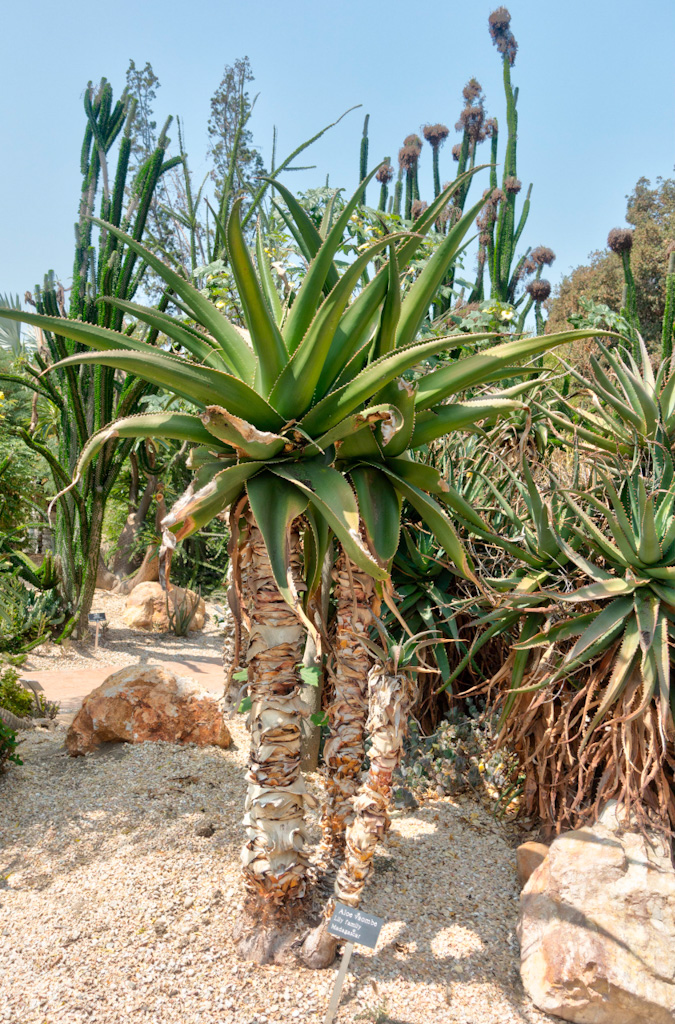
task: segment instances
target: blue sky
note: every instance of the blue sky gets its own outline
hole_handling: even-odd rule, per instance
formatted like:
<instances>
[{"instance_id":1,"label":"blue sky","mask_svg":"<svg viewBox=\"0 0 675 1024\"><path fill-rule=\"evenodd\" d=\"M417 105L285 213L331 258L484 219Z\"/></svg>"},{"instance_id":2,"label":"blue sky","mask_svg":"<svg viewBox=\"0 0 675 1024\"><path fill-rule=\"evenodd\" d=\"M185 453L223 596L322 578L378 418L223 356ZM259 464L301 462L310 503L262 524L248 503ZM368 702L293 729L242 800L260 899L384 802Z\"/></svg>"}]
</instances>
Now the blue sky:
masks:
<instances>
[{"instance_id":1,"label":"blue sky","mask_svg":"<svg viewBox=\"0 0 675 1024\"><path fill-rule=\"evenodd\" d=\"M355 188L363 114L370 113L370 159L396 154L404 136L427 122L441 121L453 127L461 107L461 89L470 76L477 76L487 96L486 109L504 124L500 61L487 32L487 16L496 4L420 1L343 0L335 5L307 1L249 0L243 3L203 1L193 9L176 0L116 0L115 4L54 3L36 0L29 7L14 3L3 13L3 45L0 63L0 131L3 142L0 175L0 290L24 294L52 267L68 285L72 268L73 238L80 184L78 161L84 123L82 95L87 82L106 76L120 93L130 57L141 67L149 59L161 83L155 110L158 123L169 113L182 116L192 169L205 174L209 101L227 63L248 54L256 77L252 91L260 93L251 126L265 157L269 159L273 125L278 125L280 157L353 104L363 104L302 157L302 163L316 163L317 170L285 178L294 189L322 183L329 172L331 184ZM520 88L518 170L524 185L535 182L525 242L551 246L559 256L549 275L554 282L604 243L609 229L624 222L625 197L639 177L673 176L675 153L675 66L672 56L675 22L674 0L570 0L555 4L542 0L511 0L512 28L520 46L512 78ZM430 151L426 146L421 165L423 199L432 192ZM454 132L442 152L444 179L455 175L450 149Z\"/></svg>"}]
</instances>

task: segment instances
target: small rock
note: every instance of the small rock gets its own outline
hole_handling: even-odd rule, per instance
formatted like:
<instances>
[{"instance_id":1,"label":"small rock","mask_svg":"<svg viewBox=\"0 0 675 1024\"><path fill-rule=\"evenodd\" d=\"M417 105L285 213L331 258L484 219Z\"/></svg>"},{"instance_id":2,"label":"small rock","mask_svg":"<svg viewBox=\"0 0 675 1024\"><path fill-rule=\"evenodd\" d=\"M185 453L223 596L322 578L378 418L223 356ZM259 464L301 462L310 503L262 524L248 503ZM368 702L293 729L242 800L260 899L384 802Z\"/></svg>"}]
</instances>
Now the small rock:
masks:
<instances>
[{"instance_id":1,"label":"small rock","mask_svg":"<svg viewBox=\"0 0 675 1024\"><path fill-rule=\"evenodd\" d=\"M524 886L532 874L539 866L548 855L549 849L545 844L532 841L527 841L519 846L516 851L517 869L518 878L522 888Z\"/></svg>"},{"instance_id":2,"label":"small rock","mask_svg":"<svg viewBox=\"0 0 675 1024\"><path fill-rule=\"evenodd\" d=\"M166 918L162 917L155 920L154 927L155 932L159 937L167 933L168 927L168 923Z\"/></svg>"},{"instance_id":3,"label":"small rock","mask_svg":"<svg viewBox=\"0 0 675 1024\"><path fill-rule=\"evenodd\" d=\"M212 837L215 833L215 826L210 822L197 826L195 830L195 834L200 837L208 838Z\"/></svg>"},{"instance_id":4,"label":"small rock","mask_svg":"<svg viewBox=\"0 0 675 1024\"><path fill-rule=\"evenodd\" d=\"M195 901L193 896L189 895L185 899L183 905L185 909L189 909L193 906Z\"/></svg>"}]
</instances>

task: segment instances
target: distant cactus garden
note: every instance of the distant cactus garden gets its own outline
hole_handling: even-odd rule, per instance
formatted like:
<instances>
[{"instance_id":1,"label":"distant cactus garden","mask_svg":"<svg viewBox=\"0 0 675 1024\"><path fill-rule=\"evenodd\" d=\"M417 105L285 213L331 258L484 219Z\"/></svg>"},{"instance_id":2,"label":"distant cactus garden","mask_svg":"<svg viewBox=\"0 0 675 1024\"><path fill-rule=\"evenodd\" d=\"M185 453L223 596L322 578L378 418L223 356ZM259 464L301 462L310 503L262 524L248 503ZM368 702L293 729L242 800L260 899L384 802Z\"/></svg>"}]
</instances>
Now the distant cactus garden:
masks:
<instances>
[{"instance_id":1,"label":"distant cactus garden","mask_svg":"<svg viewBox=\"0 0 675 1024\"><path fill-rule=\"evenodd\" d=\"M179 121L157 130L152 119L157 82L151 67L130 67L121 95L104 79L85 90L80 194L70 198L77 224L71 288L49 270L24 298L0 295L0 651L18 658L40 644L83 638L97 585L125 595L140 578L188 587L226 603L249 641L245 663L225 666L252 732L242 858L248 910L239 937L242 955L269 959L305 904L317 867L327 881L326 915L335 901L358 905L398 791L479 789L499 814L530 817L551 834L593 820L611 798L644 828L675 829L675 688L671 688L675 631L675 182L638 182L628 208L629 227L610 227L606 248L552 289L555 238L530 238L527 219L536 194L518 164L517 49L509 12L502 6L489 15L489 34L503 73L503 97L486 97L479 81L471 76L447 121L403 126L388 155L369 146L370 112L354 131L354 182L293 192L284 173L331 125L267 167L252 135L248 60L229 66L211 104L212 183L194 180ZM301 766L305 732L321 733L322 839L311 870L304 823L308 801ZM324 918L303 941L304 963L322 967L336 954ZM17 759L13 730L0 723L0 765Z\"/></svg>"}]
</instances>

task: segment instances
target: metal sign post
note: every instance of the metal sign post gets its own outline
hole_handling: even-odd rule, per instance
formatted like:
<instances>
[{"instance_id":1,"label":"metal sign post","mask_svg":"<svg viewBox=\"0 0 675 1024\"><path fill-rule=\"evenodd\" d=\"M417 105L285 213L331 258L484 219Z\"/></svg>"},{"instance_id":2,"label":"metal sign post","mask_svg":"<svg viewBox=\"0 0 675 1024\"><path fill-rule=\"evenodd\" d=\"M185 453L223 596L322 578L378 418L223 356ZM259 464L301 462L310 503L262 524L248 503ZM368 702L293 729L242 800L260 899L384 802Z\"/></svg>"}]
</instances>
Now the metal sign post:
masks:
<instances>
[{"instance_id":1,"label":"metal sign post","mask_svg":"<svg viewBox=\"0 0 675 1024\"><path fill-rule=\"evenodd\" d=\"M103 612L97 612L93 613L89 613L88 618L89 623L95 623L95 651L98 651L99 639L99 632L101 624L106 622L106 614Z\"/></svg>"},{"instance_id":2,"label":"metal sign post","mask_svg":"<svg viewBox=\"0 0 675 1024\"><path fill-rule=\"evenodd\" d=\"M370 948L375 948L384 920L372 914L368 914L356 908L337 903L327 927L328 932L335 936L347 939L324 1022L324 1024L331 1024L338 1007L350 960L355 944L365 945Z\"/></svg>"}]
</instances>

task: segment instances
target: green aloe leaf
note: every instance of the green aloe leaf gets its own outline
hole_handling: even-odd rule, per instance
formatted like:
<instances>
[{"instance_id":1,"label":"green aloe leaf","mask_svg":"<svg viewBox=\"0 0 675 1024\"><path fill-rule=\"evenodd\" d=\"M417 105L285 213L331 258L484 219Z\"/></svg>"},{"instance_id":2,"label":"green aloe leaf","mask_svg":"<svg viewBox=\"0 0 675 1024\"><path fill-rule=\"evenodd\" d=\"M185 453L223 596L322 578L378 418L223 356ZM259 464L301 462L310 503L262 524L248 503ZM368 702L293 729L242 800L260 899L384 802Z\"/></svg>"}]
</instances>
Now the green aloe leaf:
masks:
<instances>
[{"instance_id":1,"label":"green aloe leaf","mask_svg":"<svg viewBox=\"0 0 675 1024\"><path fill-rule=\"evenodd\" d=\"M401 305L399 320L396 335L396 348L402 348L412 343L436 293L454 260L461 243L487 200L487 195L473 206L449 231L431 258L427 260L423 268L408 291Z\"/></svg>"},{"instance_id":2,"label":"green aloe leaf","mask_svg":"<svg viewBox=\"0 0 675 1024\"><path fill-rule=\"evenodd\" d=\"M221 348L230 366L242 380L252 382L256 366L256 359L237 330L225 317L221 315L214 305L186 280L164 263L142 244L117 227L93 217L92 222L109 231L124 242L146 262L186 305L193 314L196 321L206 327Z\"/></svg>"},{"instance_id":3,"label":"green aloe leaf","mask_svg":"<svg viewBox=\"0 0 675 1024\"><path fill-rule=\"evenodd\" d=\"M638 584L621 579L611 578L583 586L570 594L561 594L555 595L562 601L574 603L595 601L618 597L619 596L633 594Z\"/></svg>"},{"instance_id":4,"label":"green aloe leaf","mask_svg":"<svg viewBox=\"0 0 675 1024\"><path fill-rule=\"evenodd\" d=\"M453 431L466 430L488 419L492 423L500 416L519 409L526 409L525 404L514 399L501 399L496 396L469 400L435 407L417 413L414 429L409 446L414 449L427 444Z\"/></svg>"},{"instance_id":5,"label":"green aloe leaf","mask_svg":"<svg viewBox=\"0 0 675 1024\"><path fill-rule=\"evenodd\" d=\"M217 450L220 446L204 428L198 416L174 412L140 414L120 419L99 431L91 437L81 452L76 469L76 477L81 476L87 466L109 440L116 438L164 438L190 442L199 445L210 445Z\"/></svg>"},{"instance_id":6,"label":"green aloe leaf","mask_svg":"<svg viewBox=\"0 0 675 1024\"><path fill-rule=\"evenodd\" d=\"M388 568L397 550L400 534L401 500L397 491L384 474L374 467L361 465L351 470L349 475L356 491L360 514L366 530L367 539L379 562Z\"/></svg>"},{"instance_id":7,"label":"green aloe leaf","mask_svg":"<svg viewBox=\"0 0 675 1024\"><path fill-rule=\"evenodd\" d=\"M401 289L399 277L400 271L395 246L392 241L390 248L388 267L387 287L374 349L374 357L377 358L390 352L396 347L396 334L401 311Z\"/></svg>"},{"instance_id":8,"label":"green aloe leaf","mask_svg":"<svg viewBox=\"0 0 675 1024\"><path fill-rule=\"evenodd\" d=\"M260 220L258 220L256 231L256 260L262 288L270 311L274 319L275 324L280 327L283 317L283 307L275 285L271 266L265 250Z\"/></svg>"},{"instance_id":9,"label":"green aloe leaf","mask_svg":"<svg viewBox=\"0 0 675 1024\"><path fill-rule=\"evenodd\" d=\"M240 214L242 199L238 198L234 203L227 224L227 247L239 297L243 307L246 322L257 358L255 385L260 394L268 395L287 361L287 351L279 330L274 320L257 277L249 251L242 232Z\"/></svg>"},{"instance_id":10,"label":"green aloe leaf","mask_svg":"<svg viewBox=\"0 0 675 1024\"><path fill-rule=\"evenodd\" d=\"M497 379L506 367L522 359L533 357L563 344L593 336L613 337L612 332L603 332L588 329L565 332L507 342L459 360L451 365L431 372L420 380L416 405L418 409L429 409L451 395L484 382ZM495 337L488 334L463 337L463 343Z\"/></svg>"},{"instance_id":11,"label":"green aloe leaf","mask_svg":"<svg viewBox=\"0 0 675 1024\"><path fill-rule=\"evenodd\" d=\"M612 669L612 673L597 711L587 729L583 738L579 753L582 752L595 729L619 698L631 676L636 664L636 656L639 644L639 632L635 618L630 618L627 623L621 645Z\"/></svg>"},{"instance_id":12,"label":"green aloe leaf","mask_svg":"<svg viewBox=\"0 0 675 1024\"><path fill-rule=\"evenodd\" d=\"M437 338L432 341L419 343L410 346L406 349L396 350L374 361L368 366L353 380L332 392L320 401L303 417L300 427L312 436L329 430L343 417L374 396L387 384L409 369L448 347L448 338Z\"/></svg>"},{"instance_id":13,"label":"green aloe leaf","mask_svg":"<svg viewBox=\"0 0 675 1024\"><path fill-rule=\"evenodd\" d=\"M256 522L262 534L276 584L285 601L300 615L302 609L299 594L291 570L290 530L292 523L303 514L308 504L308 498L294 485L270 473L260 473L247 481L246 487L250 505Z\"/></svg>"},{"instance_id":14,"label":"green aloe leaf","mask_svg":"<svg viewBox=\"0 0 675 1024\"><path fill-rule=\"evenodd\" d=\"M326 393L358 351L370 347L369 336L377 321L378 310L385 299L390 277L390 271L388 263L375 276L352 303L342 319L334 338L317 389L319 393ZM439 215L456 191L487 165L482 165L464 173L444 190L415 223L415 232L397 248L397 261L400 273L405 270L419 248L423 238L434 225ZM356 359L354 370L349 379L362 370L363 362Z\"/></svg>"},{"instance_id":15,"label":"green aloe leaf","mask_svg":"<svg viewBox=\"0 0 675 1024\"><path fill-rule=\"evenodd\" d=\"M312 220L293 194L287 187L277 180L265 179L271 182L284 199L294 223L306 249L308 261L314 258L324 241L320 233ZM332 262L327 272L324 290L326 294L337 284L339 277L338 270Z\"/></svg>"},{"instance_id":16,"label":"green aloe leaf","mask_svg":"<svg viewBox=\"0 0 675 1024\"><path fill-rule=\"evenodd\" d=\"M388 466L383 468L400 494L415 508L441 545L452 562L457 573L467 579L474 579L473 565L459 538L451 521L444 511L431 497L390 470Z\"/></svg>"},{"instance_id":17,"label":"green aloe leaf","mask_svg":"<svg viewBox=\"0 0 675 1024\"><path fill-rule=\"evenodd\" d=\"M174 533L179 541L193 534L207 524L239 497L247 480L265 468L265 463L261 461L251 461L228 467L217 473L201 488L195 493L188 491L176 502L162 522L163 525Z\"/></svg>"},{"instance_id":18,"label":"green aloe leaf","mask_svg":"<svg viewBox=\"0 0 675 1024\"><path fill-rule=\"evenodd\" d=\"M388 240L384 239L377 242L355 260L344 273L338 283L324 300L301 341L297 344L291 357L284 367L269 394L270 401L287 418L299 418L310 407L326 356L341 316L361 275L374 256L386 246ZM296 309L297 298L290 310Z\"/></svg>"},{"instance_id":19,"label":"green aloe leaf","mask_svg":"<svg viewBox=\"0 0 675 1024\"><path fill-rule=\"evenodd\" d=\"M102 300L143 322L165 335L192 354L204 364L228 371L229 367L220 349L213 340L171 316L158 310L111 296L103 296Z\"/></svg>"},{"instance_id":20,"label":"green aloe leaf","mask_svg":"<svg viewBox=\"0 0 675 1024\"><path fill-rule=\"evenodd\" d=\"M332 267L335 254L342 243L345 230L366 186L378 170L376 166L359 186L340 214L328 235L312 260L292 306L284 327L284 340L289 352L293 353L300 343L315 315L327 277Z\"/></svg>"},{"instance_id":21,"label":"green aloe leaf","mask_svg":"<svg viewBox=\"0 0 675 1024\"><path fill-rule=\"evenodd\" d=\"M322 463L307 460L297 464L277 464L270 467L272 472L294 484L306 494L317 513L323 517L342 545L349 558L362 570L379 581L388 578L388 572L376 562L364 544L359 531L359 511L354 493L342 474Z\"/></svg>"},{"instance_id":22,"label":"green aloe leaf","mask_svg":"<svg viewBox=\"0 0 675 1024\"><path fill-rule=\"evenodd\" d=\"M284 425L284 421L272 407L250 387L238 378L213 368L188 363L184 360L158 352L145 353L118 350L108 353L79 353L60 361L56 366L87 364L110 366L133 374L199 405L220 404L234 415L247 419L254 419L259 429L277 429Z\"/></svg>"}]
</instances>

